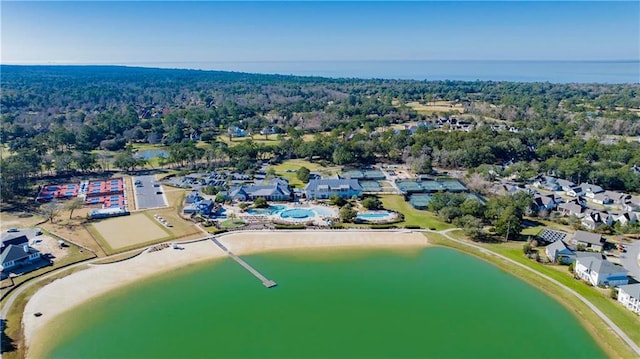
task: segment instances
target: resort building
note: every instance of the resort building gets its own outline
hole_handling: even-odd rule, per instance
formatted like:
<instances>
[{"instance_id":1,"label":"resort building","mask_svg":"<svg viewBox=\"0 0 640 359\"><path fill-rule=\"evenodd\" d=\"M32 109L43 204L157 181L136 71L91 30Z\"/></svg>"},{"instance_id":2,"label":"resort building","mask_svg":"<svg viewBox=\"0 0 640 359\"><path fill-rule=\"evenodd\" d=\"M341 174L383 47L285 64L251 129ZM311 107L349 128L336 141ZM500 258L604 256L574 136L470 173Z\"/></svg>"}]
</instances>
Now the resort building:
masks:
<instances>
[{"instance_id":1,"label":"resort building","mask_svg":"<svg viewBox=\"0 0 640 359\"><path fill-rule=\"evenodd\" d=\"M250 184L240 185L230 188L227 195L228 199L239 201L252 201L258 198L263 198L269 201L289 201L293 199L293 192L290 190L288 182L284 179L276 178L265 184Z\"/></svg>"},{"instance_id":2,"label":"resort building","mask_svg":"<svg viewBox=\"0 0 640 359\"><path fill-rule=\"evenodd\" d=\"M549 260L553 262L557 262L565 264L571 263L576 260L576 256L574 252L567 248L567 247L561 240L557 240L552 243L545 248L545 253Z\"/></svg>"},{"instance_id":3,"label":"resort building","mask_svg":"<svg viewBox=\"0 0 640 359\"><path fill-rule=\"evenodd\" d=\"M359 197L364 189L362 187L356 179L316 179L310 181L305 188L305 194L307 199L327 199L333 195L338 195L343 198L350 198L354 196Z\"/></svg>"},{"instance_id":4,"label":"resort building","mask_svg":"<svg viewBox=\"0 0 640 359\"><path fill-rule=\"evenodd\" d=\"M618 295L617 300L621 303L628 309L635 313L640 314L640 283L633 284L623 285L618 288Z\"/></svg>"},{"instance_id":5,"label":"resort building","mask_svg":"<svg viewBox=\"0 0 640 359\"><path fill-rule=\"evenodd\" d=\"M617 286L624 285L628 283L627 271L622 266L594 257L579 257L576 259L575 272L578 277L588 282L594 286L599 286L603 285L608 286Z\"/></svg>"}]
</instances>

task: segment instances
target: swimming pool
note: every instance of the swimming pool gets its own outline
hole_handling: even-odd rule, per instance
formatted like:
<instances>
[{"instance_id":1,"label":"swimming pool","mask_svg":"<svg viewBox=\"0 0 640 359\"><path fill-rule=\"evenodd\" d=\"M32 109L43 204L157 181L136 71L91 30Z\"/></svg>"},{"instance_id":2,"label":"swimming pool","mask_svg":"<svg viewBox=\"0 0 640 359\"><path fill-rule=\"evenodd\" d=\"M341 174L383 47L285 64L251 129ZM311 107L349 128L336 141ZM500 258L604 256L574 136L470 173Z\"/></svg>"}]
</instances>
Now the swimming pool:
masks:
<instances>
[{"instance_id":1,"label":"swimming pool","mask_svg":"<svg viewBox=\"0 0 640 359\"><path fill-rule=\"evenodd\" d=\"M383 221L387 221L392 219L395 217L395 213L386 211L378 211L376 212L365 212L359 213L356 215L356 219L362 221L370 222Z\"/></svg>"},{"instance_id":2,"label":"swimming pool","mask_svg":"<svg viewBox=\"0 0 640 359\"><path fill-rule=\"evenodd\" d=\"M264 215L266 216L273 215L279 212L284 210L286 207L285 205L272 205L266 208L255 208L247 210L246 213L252 215Z\"/></svg>"},{"instance_id":3,"label":"swimming pool","mask_svg":"<svg viewBox=\"0 0 640 359\"><path fill-rule=\"evenodd\" d=\"M315 216L315 212L309 209L296 208L294 209L289 209L285 210L280 213L280 217L284 219L295 220L299 220L316 217Z\"/></svg>"}]
</instances>

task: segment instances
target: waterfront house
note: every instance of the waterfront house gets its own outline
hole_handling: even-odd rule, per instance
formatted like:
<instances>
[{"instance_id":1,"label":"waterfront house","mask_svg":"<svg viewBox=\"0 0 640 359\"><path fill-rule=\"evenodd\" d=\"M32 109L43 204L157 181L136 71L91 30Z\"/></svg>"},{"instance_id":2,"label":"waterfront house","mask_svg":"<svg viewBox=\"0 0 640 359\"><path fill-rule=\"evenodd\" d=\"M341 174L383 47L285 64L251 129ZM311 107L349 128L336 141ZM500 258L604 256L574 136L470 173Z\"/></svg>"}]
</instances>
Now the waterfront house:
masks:
<instances>
[{"instance_id":1,"label":"waterfront house","mask_svg":"<svg viewBox=\"0 0 640 359\"><path fill-rule=\"evenodd\" d=\"M600 259L593 257L578 257L574 268L576 276L588 282L594 286L618 286L628 284L627 270L621 266L602 259Z\"/></svg>"},{"instance_id":2,"label":"waterfront house","mask_svg":"<svg viewBox=\"0 0 640 359\"><path fill-rule=\"evenodd\" d=\"M229 189L227 196L230 199L238 201L251 201L257 198L263 198L269 201L289 201L293 199L293 193L291 190L287 181L279 178L276 178L265 184L248 184L235 186Z\"/></svg>"},{"instance_id":3,"label":"waterfront house","mask_svg":"<svg viewBox=\"0 0 640 359\"><path fill-rule=\"evenodd\" d=\"M567 247L561 240L557 240L550 244L545 248L545 253L547 257L550 261L554 262L558 262L566 264L574 262L576 259L576 254Z\"/></svg>"},{"instance_id":4,"label":"waterfront house","mask_svg":"<svg viewBox=\"0 0 640 359\"><path fill-rule=\"evenodd\" d=\"M628 309L637 314L640 314L640 283L631 284L623 285L618 288L618 295L617 300L621 303Z\"/></svg>"},{"instance_id":5,"label":"waterfront house","mask_svg":"<svg viewBox=\"0 0 640 359\"><path fill-rule=\"evenodd\" d=\"M575 233L571 239L571 241L578 245L582 245L586 248L590 249L594 251L602 251L605 242L602 236L599 234L579 230L575 232Z\"/></svg>"},{"instance_id":6,"label":"waterfront house","mask_svg":"<svg viewBox=\"0 0 640 359\"><path fill-rule=\"evenodd\" d=\"M343 198L359 197L363 190L357 179L317 179L313 180L310 180L304 191L307 199L327 199L335 194Z\"/></svg>"},{"instance_id":7,"label":"waterfront house","mask_svg":"<svg viewBox=\"0 0 640 359\"><path fill-rule=\"evenodd\" d=\"M32 248L26 243L20 245L16 245L10 244L6 247L5 247L0 255L0 259L2 270L10 269L19 266L23 265L27 265L40 259L40 253L37 249Z\"/></svg>"}]
</instances>

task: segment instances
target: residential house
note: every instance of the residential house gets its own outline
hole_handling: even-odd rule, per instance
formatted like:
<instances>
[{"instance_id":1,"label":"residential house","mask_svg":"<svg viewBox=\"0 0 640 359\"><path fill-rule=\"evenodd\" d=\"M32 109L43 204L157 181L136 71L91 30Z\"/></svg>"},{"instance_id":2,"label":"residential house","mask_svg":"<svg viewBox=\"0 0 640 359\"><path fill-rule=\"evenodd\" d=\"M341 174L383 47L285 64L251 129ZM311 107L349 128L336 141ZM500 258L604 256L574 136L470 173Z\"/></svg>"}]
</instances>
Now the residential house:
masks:
<instances>
[{"instance_id":1,"label":"residential house","mask_svg":"<svg viewBox=\"0 0 640 359\"><path fill-rule=\"evenodd\" d=\"M627 270L620 265L614 264L605 260L592 257L577 257L574 270L577 276L595 286L618 286L628 284Z\"/></svg>"},{"instance_id":2,"label":"residential house","mask_svg":"<svg viewBox=\"0 0 640 359\"><path fill-rule=\"evenodd\" d=\"M555 196L552 194L550 195L543 196L539 195L535 195L533 200L535 208L538 212L541 211L550 211L556 208L556 201Z\"/></svg>"},{"instance_id":3,"label":"residential house","mask_svg":"<svg viewBox=\"0 0 640 359\"><path fill-rule=\"evenodd\" d=\"M575 232L575 233L571 239L571 241L577 245L582 245L586 248L599 252L602 251L605 241L603 237L599 234L579 230Z\"/></svg>"},{"instance_id":4,"label":"residential house","mask_svg":"<svg viewBox=\"0 0 640 359\"><path fill-rule=\"evenodd\" d=\"M582 219L581 223L586 229L594 230L600 227L605 225L612 226L613 224L613 216L605 212L593 211L588 211Z\"/></svg>"},{"instance_id":5,"label":"residential house","mask_svg":"<svg viewBox=\"0 0 640 359\"><path fill-rule=\"evenodd\" d=\"M37 249L32 248L26 243L20 245L16 245L10 244L6 247L4 249L0 255L0 259L2 270L10 269L19 266L23 265L27 265L40 259L40 253Z\"/></svg>"},{"instance_id":6,"label":"residential house","mask_svg":"<svg viewBox=\"0 0 640 359\"><path fill-rule=\"evenodd\" d=\"M611 215L613 216L613 221L623 226L637 222L638 219L636 213L632 212L626 212L624 213Z\"/></svg>"},{"instance_id":7,"label":"residential house","mask_svg":"<svg viewBox=\"0 0 640 359\"><path fill-rule=\"evenodd\" d=\"M622 205L626 203L631 197L631 196L625 193L623 193L615 191L608 191L608 190L604 192L604 195L608 197L611 201L611 203L615 204L616 205Z\"/></svg>"},{"instance_id":8,"label":"residential house","mask_svg":"<svg viewBox=\"0 0 640 359\"><path fill-rule=\"evenodd\" d=\"M567 191L576 186L573 182L549 176L539 176L534 180L533 185L539 188L544 189L550 191Z\"/></svg>"},{"instance_id":9,"label":"residential house","mask_svg":"<svg viewBox=\"0 0 640 359\"><path fill-rule=\"evenodd\" d=\"M247 135L245 130L236 126L231 126L228 130L228 134L232 137L246 137L246 135Z\"/></svg>"},{"instance_id":10,"label":"residential house","mask_svg":"<svg viewBox=\"0 0 640 359\"><path fill-rule=\"evenodd\" d=\"M363 189L357 179L316 179L310 181L305 188L305 194L307 199L327 199L335 194L343 198L350 198L355 196L357 197L361 195Z\"/></svg>"},{"instance_id":11,"label":"residential house","mask_svg":"<svg viewBox=\"0 0 640 359\"><path fill-rule=\"evenodd\" d=\"M571 188L567 193L567 195L575 197L580 196L585 196L592 199L594 195L605 191L602 187L592 184L587 183L583 183L578 186Z\"/></svg>"},{"instance_id":12,"label":"residential house","mask_svg":"<svg viewBox=\"0 0 640 359\"><path fill-rule=\"evenodd\" d=\"M574 262L576 260L576 256L574 252L569 249L561 240L557 240L549 245L545 249L545 253L551 262L556 262L565 263L565 264Z\"/></svg>"},{"instance_id":13,"label":"residential house","mask_svg":"<svg viewBox=\"0 0 640 359\"><path fill-rule=\"evenodd\" d=\"M564 203L558 205L558 210L565 216L575 216L579 218L583 217L586 210L578 201L574 200Z\"/></svg>"},{"instance_id":14,"label":"residential house","mask_svg":"<svg viewBox=\"0 0 640 359\"><path fill-rule=\"evenodd\" d=\"M637 314L640 314L640 283L621 285L618 289L618 295L617 300L621 303L628 309Z\"/></svg>"},{"instance_id":15,"label":"residential house","mask_svg":"<svg viewBox=\"0 0 640 359\"><path fill-rule=\"evenodd\" d=\"M604 205L612 204L613 200L604 192L602 193L593 194L591 197L589 197L589 194L587 194L587 197L591 199L593 203Z\"/></svg>"},{"instance_id":16,"label":"residential house","mask_svg":"<svg viewBox=\"0 0 640 359\"><path fill-rule=\"evenodd\" d=\"M265 184L248 184L235 186L229 189L227 196L232 200L241 201L251 201L257 198L263 198L270 201L289 201L293 199L293 192L290 190L288 182L284 179L276 178Z\"/></svg>"}]
</instances>

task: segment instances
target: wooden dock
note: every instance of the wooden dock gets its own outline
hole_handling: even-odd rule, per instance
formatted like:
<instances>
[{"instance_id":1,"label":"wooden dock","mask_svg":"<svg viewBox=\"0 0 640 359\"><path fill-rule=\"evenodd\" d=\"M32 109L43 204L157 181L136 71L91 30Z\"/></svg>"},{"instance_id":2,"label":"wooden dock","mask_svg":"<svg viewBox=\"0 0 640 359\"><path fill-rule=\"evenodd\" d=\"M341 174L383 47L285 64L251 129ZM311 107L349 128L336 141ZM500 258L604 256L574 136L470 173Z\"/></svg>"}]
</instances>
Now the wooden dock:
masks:
<instances>
[{"instance_id":1,"label":"wooden dock","mask_svg":"<svg viewBox=\"0 0 640 359\"><path fill-rule=\"evenodd\" d=\"M266 288L271 288L277 286L277 283L267 278L237 255L233 253L229 250L221 243L215 238L210 239L221 249L226 253L239 264L246 269L257 278L259 279Z\"/></svg>"}]
</instances>

